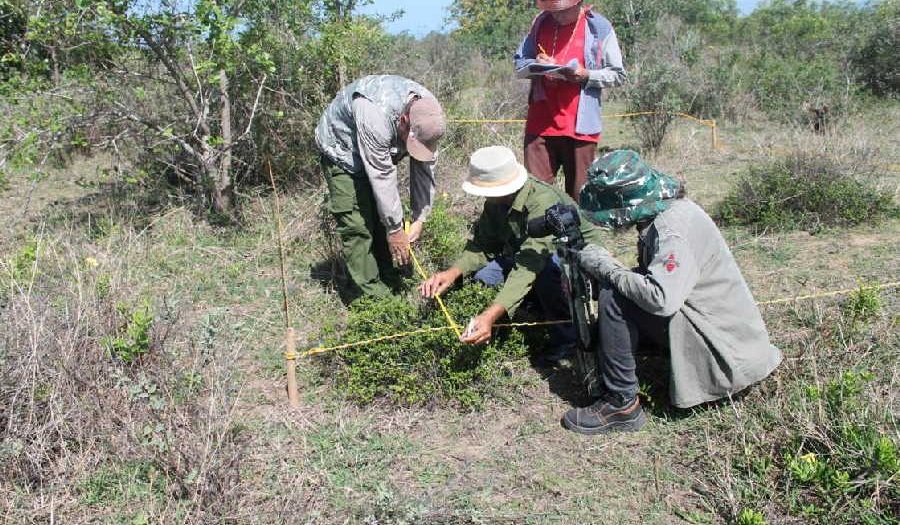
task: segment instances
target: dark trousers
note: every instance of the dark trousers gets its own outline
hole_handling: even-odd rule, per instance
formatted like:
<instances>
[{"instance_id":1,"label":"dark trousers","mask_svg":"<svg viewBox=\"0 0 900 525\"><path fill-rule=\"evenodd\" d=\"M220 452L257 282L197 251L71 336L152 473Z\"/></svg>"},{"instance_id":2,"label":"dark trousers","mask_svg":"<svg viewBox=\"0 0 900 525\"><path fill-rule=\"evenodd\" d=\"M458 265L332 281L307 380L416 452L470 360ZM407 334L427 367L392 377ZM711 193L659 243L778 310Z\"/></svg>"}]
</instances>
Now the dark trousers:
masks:
<instances>
[{"instance_id":1,"label":"dark trousers","mask_svg":"<svg viewBox=\"0 0 900 525\"><path fill-rule=\"evenodd\" d=\"M542 181L550 183L555 182L557 172L562 167L565 177L565 185L566 191L577 203L579 200L579 192L587 180L587 171L596 156L597 143L583 141L568 137L526 135L524 142L524 164L529 173Z\"/></svg>"},{"instance_id":2,"label":"dark trousers","mask_svg":"<svg viewBox=\"0 0 900 525\"><path fill-rule=\"evenodd\" d=\"M608 392L625 400L629 400L636 396L639 388L634 355L642 339L651 341L661 348L669 348L668 331L670 318L652 315L644 310L612 288L604 287L599 292L599 340L596 346L598 354L598 374L602 387Z\"/></svg>"},{"instance_id":3,"label":"dark trousers","mask_svg":"<svg viewBox=\"0 0 900 525\"><path fill-rule=\"evenodd\" d=\"M557 256L553 255L551 260L537 277L531 292L537 299L546 320L568 319L570 314L568 301L564 295L561 281L562 275ZM474 275L475 279L489 286L500 286L505 280L514 263L513 259L508 257L498 257L483 267ZM576 340L574 328L571 323L556 325L551 325L551 336L554 346L573 344Z\"/></svg>"},{"instance_id":4,"label":"dark trousers","mask_svg":"<svg viewBox=\"0 0 900 525\"><path fill-rule=\"evenodd\" d=\"M398 274L392 263L388 247L386 231L378 216L372 188L365 173L349 173L322 156L321 165L329 190L329 209L333 214L341 241L342 252L350 278L358 289L359 294L377 296L386 296L392 293L389 284L398 281Z\"/></svg>"}]
</instances>

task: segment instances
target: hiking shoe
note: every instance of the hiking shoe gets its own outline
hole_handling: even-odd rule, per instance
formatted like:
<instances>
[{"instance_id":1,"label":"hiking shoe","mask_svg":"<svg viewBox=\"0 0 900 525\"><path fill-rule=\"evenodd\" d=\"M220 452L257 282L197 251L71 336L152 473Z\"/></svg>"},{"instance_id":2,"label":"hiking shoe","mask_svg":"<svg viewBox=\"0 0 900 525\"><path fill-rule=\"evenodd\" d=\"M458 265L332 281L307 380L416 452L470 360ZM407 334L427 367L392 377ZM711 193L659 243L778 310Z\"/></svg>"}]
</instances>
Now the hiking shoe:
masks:
<instances>
[{"instance_id":1,"label":"hiking shoe","mask_svg":"<svg viewBox=\"0 0 900 525\"><path fill-rule=\"evenodd\" d=\"M583 434L601 434L611 432L629 432L638 430L648 421L639 402L638 397L619 405L601 396L601 398L589 407L571 409L564 415L562 423L565 428Z\"/></svg>"}]
</instances>

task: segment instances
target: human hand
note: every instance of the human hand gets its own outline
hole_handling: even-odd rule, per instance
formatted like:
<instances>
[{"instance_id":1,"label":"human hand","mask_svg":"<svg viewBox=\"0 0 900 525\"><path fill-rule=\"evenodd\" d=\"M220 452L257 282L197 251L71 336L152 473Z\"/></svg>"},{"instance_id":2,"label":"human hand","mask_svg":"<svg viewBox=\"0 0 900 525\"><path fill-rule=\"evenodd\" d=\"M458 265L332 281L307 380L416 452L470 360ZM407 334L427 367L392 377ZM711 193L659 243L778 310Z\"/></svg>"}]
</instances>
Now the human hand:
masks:
<instances>
[{"instance_id":1,"label":"human hand","mask_svg":"<svg viewBox=\"0 0 900 525\"><path fill-rule=\"evenodd\" d=\"M460 337L461 342L467 344L481 344L489 342L492 334L494 324L498 318L506 313L506 308L498 304L493 304L480 314L471 320L465 331Z\"/></svg>"},{"instance_id":2,"label":"human hand","mask_svg":"<svg viewBox=\"0 0 900 525\"><path fill-rule=\"evenodd\" d=\"M408 239L410 243L414 243L418 241L421 236L423 230L424 224L424 220L415 220L409 227L407 231Z\"/></svg>"},{"instance_id":3,"label":"human hand","mask_svg":"<svg viewBox=\"0 0 900 525\"><path fill-rule=\"evenodd\" d=\"M595 244L586 244L584 248L574 253L575 258L582 268L589 269L597 265L597 263L604 259L611 257L610 252L603 247Z\"/></svg>"},{"instance_id":4,"label":"human hand","mask_svg":"<svg viewBox=\"0 0 900 525\"><path fill-rule=\"evenodd\" d=\"M548 54L541 52L536 57L536 62L540 64L550 64L554 63L553 58L548 55Z\"/></svg>"},{"instance_id":5,"label":"human hand","mask_svg":"<svg viewBox=\"0 0 900 525\"><path fill-rule=\"evenodd\" d=\"M407 233L401 228L389 234L387 239L391 256L395 266L402 266L408 264L410 259L410 242Z\"/></svg>"},{"instance_id":6,"label":"human hand","mask_svg":"<svg viewBox=\"0 0 900 525\"><path fill-rule=\"evenodd\" d=\"M588 70L583 67L579 66L578 68L571 72L568 71L564 74L567 81L574 83L580 84L584 84L589 78L589 74Z\"/></svg>"},{"instance_id":7,"label":"human hand","mask_svg":"<svg viewBox=\"0 0 900 525\"><path fill-rule=\"evenodd\" d=\"M450 269L437 273L419 285L419 290L422 296L428 298L432 298L443 293L447 289L459 278L462 272L458 268L452 267Z\"/></svg>"},{"instance_id":8,"label":"human hand","mask_svg":"<svg viewBox=\"0 0 900 525\"><path fill-rule=\"evenodd\" d=\"M493 320L487 317L482 314L472 319L466 329L460 337L460 341L466 344L482 344L488 342L491 338L493 327Z\"/></svg>"}]
</instances>

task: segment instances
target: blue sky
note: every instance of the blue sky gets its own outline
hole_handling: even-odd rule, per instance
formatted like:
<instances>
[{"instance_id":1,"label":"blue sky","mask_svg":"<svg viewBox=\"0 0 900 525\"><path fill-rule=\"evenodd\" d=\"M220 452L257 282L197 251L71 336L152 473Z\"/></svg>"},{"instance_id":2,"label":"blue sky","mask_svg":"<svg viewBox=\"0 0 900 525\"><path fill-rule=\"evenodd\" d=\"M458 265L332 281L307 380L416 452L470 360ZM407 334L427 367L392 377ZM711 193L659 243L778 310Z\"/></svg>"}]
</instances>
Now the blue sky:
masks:
<instances>
[{"instance_id":1,"label":"blue sky","mask_svg":"<svg viewBox=\"0 0 900 525\"><path fill-rule=\"evenodd\" d=\"M400 32L407 31L416 36L421 36L433 31L440 31L444 29L445 20L448 15L447 7L451 4L451 0L375 0L372 4L365 6L360 9L362 13L389 15L399 10L406 12L397 20L388 24L388 29L392 32ZM761 0L737 0L739 12L743 14L749 13L755 6L759 4Z\"/></svg>"}]
</instances>

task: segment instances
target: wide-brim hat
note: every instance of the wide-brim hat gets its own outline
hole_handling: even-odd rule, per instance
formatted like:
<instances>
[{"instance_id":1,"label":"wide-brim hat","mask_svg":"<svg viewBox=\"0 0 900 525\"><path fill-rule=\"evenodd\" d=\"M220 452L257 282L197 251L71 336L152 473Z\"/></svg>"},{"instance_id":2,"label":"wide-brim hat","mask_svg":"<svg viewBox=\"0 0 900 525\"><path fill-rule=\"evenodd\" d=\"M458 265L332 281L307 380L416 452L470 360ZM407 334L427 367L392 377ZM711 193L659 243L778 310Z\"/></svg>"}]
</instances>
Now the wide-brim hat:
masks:
<instances>
[{"instance_id":1,"label":"wide-brim hat","mask_svg":"<svg viewBox=\"0 0 900 525\"><path fill-rule=\"evenodd\" d=\"M581 0L536 0L536 7L542 10L551 12L560 11L576 6Z\"/></svg>"},{"instance_id":2,"label":"wide-brim hat","mask_svg":"<svg viewBox=\"0 0 900 525\"><path fill-rule=\"evenodd\" d=\"M414 100L411 104L408 111L410 128L406 140L406 149L410 156L417 160L425 162L435 162L438 143L446 131L446 120L442 108L437 100L431 97L422 97Z\"/></svg>"},{"instance_id":3,"label":"wide-brim hat","mask_svg":"<svg viewBox=\"0 0 900 525\"><path fill-rule=\"evenodd\" d=\"M463 190L470 195L485 197L501 197L509 195L521 189L528 177L526 168L518 162L513 151L504 146L491 146L476 150L470 157L469 174L462 186Z\"/></svg>"},{"instance_id":4,"label":"wide-brim hat","mask_svg":"<svg viewBox=\"0 0 900 525\"><path fill-rule=\"evenodd\" d=\"M651 167L635 151L623 149L610 152L593 162L588 169L588 180L579 193L579 204L589 219L596 224L618 228L647 219L651 219L669 207L672 200L683 194L683 182Z\"/></svg>"}]
</instances>

